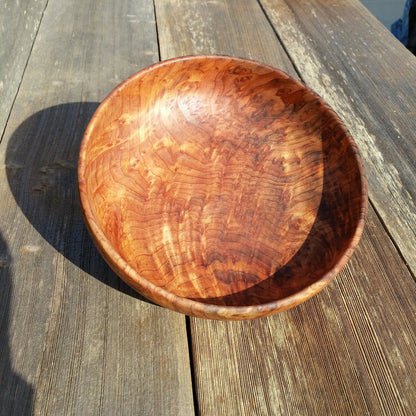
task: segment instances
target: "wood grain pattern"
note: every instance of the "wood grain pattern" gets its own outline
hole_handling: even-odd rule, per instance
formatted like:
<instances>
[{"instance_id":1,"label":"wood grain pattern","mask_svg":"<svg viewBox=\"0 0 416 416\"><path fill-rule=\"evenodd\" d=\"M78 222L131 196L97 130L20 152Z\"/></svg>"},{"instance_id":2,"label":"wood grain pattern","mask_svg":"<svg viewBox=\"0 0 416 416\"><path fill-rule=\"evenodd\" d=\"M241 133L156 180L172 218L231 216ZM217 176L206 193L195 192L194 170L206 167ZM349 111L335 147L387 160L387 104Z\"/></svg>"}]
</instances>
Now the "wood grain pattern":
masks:
<instances>
[{"instance_id":1,"label":"wood grain pattern","mask_svg":"<svg viewBox=\"0 0 416 416\"><path fill-rule=\"evenodd\" d=\"M416 384L415 368L416 358L415 341L416 292L412 277L398 256L393 245L380 226L374 211L370 209L362 239L351 260L338 277L323 291L298 307L274 316L253 321L237 322L208 321L199 319L191 320L195 361L195 373L200 411L202 415L317 415L414 415Z\"/></svg>"},{"instance_id":2,"label":"wood grain pattern","mask_svg":"<svg viewBox=\"0 0 416 416\"><path fill-rule=\"evenodd\" d=\"M214 0L203 2L196 0L154 0L157 20L162 23L158 28L159 47L161 60L192 54L221 54L244 57L268 63L288 73L293 77L297 77L296 71L284 50L279 43L257 0L246 0L242 1L234 0Z\"/></svg>"},{"instance_id":3,"label":"wood grain pattern","mask_svg":"<svg viewBox=\"0 0 416 416\"><path fill-rule=\"evenodd\" d=\"M84 225L78 202L76 170L80 143L86 126L98 104L121 80L158 60L157 40L152 1L105 1L67 1L49 0L0 149L0 275L1 294L0 415L133 415L194 414L185 318L138 298L107 266L95 248Z\"/></svg>"},{"instance_id":4,"label":"wood grain pattern","mask_svg":"<svg viewBox=\"0 0 416 416\"><path fill-rule=\"evenodd\" d=\"M355 145L339 119L317 96L282 72L251 61L221 56L196 56L163 62L132 77L108 97L96 112L86 132L80 154L78 177L84 214L96 243L109 263L127 283L155 302L187 314L218 319L245 319L263 316L295 306L323 288L348 260L360 237L367 206L366 183Z\"/></svg>"},{"instance_id":5,"label":"wood grain pattern","mask_svg":"<svg viewBox=\"0 0 416 416\"><path fill-rule=\"evenodd\" d=\"M416 58L402 45L357 1L332 1L330 7L326 1L315 0L311 2L274 0L260 0L269 17L305 82L325 99L339 114L356 140L363 157L368 177L370 198L413 273L416 277L416 252L415 248L416 234L416 189L415 185L416 171L416 110ZM336 40L336 47L329 47Z\"/></svg>"},{"instance_id":6,"label":"wood grain pattern","mask_svg":"<svg viewBox=\"0 0 416 416\"><path fill-rule=\"evenodd\" d=\"M0 9L0 39L1 39L0 52L0 141L23 75L27 61L30 55L31 49L39 27L47 0L38 1L34 0L23 0L19 2L12 0L3 0Z\"/></svg>"}]
</instances>

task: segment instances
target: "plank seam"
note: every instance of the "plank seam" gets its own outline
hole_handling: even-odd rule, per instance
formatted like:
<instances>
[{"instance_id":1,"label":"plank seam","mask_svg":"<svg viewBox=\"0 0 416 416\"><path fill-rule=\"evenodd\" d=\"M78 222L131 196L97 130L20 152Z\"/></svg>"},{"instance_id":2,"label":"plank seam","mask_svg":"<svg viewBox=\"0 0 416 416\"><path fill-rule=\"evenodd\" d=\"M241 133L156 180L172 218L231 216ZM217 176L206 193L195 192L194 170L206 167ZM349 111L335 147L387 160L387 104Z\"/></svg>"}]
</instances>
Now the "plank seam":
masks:
<instances>
[{"instance_id":1,"label":"plank seam","mask_svg":"<svg viewBox=\"0 0 416 416\"><path fill-rule=\"evenodd\" d=\"M416 276L413 271L411 267L406 260L400 248L394 239L385 222L382 217L379 213L376 207L373 203L369 197L369 203L373 209L376 215L388 237L391 242L395 248L396 251L403 262L406 268L412 277L415 282L416 282Z\"/></svg>"},{"instance_id":2,"label":"plank seam","mask_svg":"<svg viewBox=\"0 0 416 416\"><path fill-rule=\"evenodd\" d=\"M157 44L158 54L158 59L160 62L161 58L160 41L159 36L159 32L157 15L156 8L155 0L153 0L153 11L155 22L155 27Z\"/></svg>"},{"instance_id":3,"label":"plank seam","mask_svg":"<svg viewBox=\"0 0 416 416\"><path fill-rule=\"evenodd\" d=\"M191 375L192 391L193 396L194 412L195 416L200 416L197 391L195 369L194 365L193 350L192 333L190 321L190 317L185 315L186 323L186 328L188 345L189 359Z\"/></svg>"},{"instance_id":4,"label":"plank seam","mask_svg":"<svg viewBox=\"0 0 416 416\"><path fill-rule=\"evenodd\" d=\"M15 103L21 87L31 55L35 44L44 15L49 2L49 0L47 0L41 14L38 24L36 28L34 37L27 57L21 77L18 85L11 105L6 119L3 131L0 138L0 144L2 143L8 124L11 114L14 108Z\"/></svg>"},{"instance_id":5,"label":"plank seam","mask_svg":"<svg viewBox=\"0 0 416 416\"><path fill-rule=\"evenodd\" d=\"M292 58L284 43L279 34L275 28L261 1L262 0L257 0L257 2L267 21L272 30L281 46L291 63L297 75L302 82L304 82L303 78L295 62Z\"/></svg>"}]
</instances>

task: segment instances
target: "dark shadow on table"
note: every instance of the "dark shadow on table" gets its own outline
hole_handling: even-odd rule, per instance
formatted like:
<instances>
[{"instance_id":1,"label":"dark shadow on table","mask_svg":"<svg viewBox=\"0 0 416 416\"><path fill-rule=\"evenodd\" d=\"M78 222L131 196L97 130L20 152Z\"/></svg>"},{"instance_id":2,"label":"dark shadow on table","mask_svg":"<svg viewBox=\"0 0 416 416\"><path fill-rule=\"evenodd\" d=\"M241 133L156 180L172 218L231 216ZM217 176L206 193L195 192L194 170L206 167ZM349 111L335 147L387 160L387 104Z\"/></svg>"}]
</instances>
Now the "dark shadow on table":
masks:
<instances>
[{"instance_id":1,"label":"dark shadow on table","mask_svg":"<svg viewBox=\"0 0 416 416\"><path fill-rule=\"evenodd\" d=\"M9 345L9 321L11 297L13 288L10 273L12 261L7 245L0 234L0 416L7 416L15 415L22 416L28 416L32 414L33 396L33 387L21 377L13 371Z\"/></svg>"},{"instance_id":2,"label":"dark shadow on table","mask_svg":"<svg viewBox=\"0 0 416 416\"><path fill-rule=\"evenodd\" d=\"M21 124L14 133L8 144L6 156L7 178L12 192L17 203L29 221L47 241L70 261L92 276L113 288L141 300L147 301L128 286L110 269L95 247L84 224L80 208L77 184L77 165L80 146L84 132L99 103L93 102L75 102L51 107L36 113Z\"/></svg>"}]
</instances>

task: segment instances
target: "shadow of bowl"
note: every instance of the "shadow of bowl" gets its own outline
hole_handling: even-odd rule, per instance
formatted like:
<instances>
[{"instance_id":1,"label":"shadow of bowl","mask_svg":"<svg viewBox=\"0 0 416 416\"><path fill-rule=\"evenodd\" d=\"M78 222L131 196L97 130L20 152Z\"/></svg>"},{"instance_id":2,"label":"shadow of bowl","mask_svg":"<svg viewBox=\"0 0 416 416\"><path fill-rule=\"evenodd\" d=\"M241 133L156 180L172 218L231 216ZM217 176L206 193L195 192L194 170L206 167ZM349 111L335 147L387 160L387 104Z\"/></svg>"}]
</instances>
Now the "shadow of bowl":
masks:
<instances>
[{"instance_id":1,"label":"shadow of bowl","mask_svg":"<svg viewBox=\"0 0 416 416\"><path fill-rule=\"evenodd\" d=\"M81 214L77 186L77 167L80 145L86 126L99 104L94 102L76 102L50 107L38 112L23 122L15 131L9 141L6 154L6 167L9 186L17 203L29 221L42 236L57 250L69 260L84 271L107 285L131 296L144 300L141 296L122 281L108 266L99 254L87 231Z\"/></svg>"}]
</instances>

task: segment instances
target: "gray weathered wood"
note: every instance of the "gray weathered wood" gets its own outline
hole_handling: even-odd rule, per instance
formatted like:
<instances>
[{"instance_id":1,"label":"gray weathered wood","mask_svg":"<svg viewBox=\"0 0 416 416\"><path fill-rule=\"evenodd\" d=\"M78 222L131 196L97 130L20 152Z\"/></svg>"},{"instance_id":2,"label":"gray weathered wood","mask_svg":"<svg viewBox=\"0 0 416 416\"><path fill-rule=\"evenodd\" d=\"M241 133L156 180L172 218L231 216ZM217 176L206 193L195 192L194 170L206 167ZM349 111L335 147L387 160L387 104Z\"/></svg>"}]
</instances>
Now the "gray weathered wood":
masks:
<instances>
[{"instance_id":1,"label":"gray weathered wood","mask_svg":"<svg viewBox=\"0 0 416 416\"><path fill-rule=\"evenodd\" d=\"M350 1L334 0L330 2L318 0L309 2L277 0L260 0L304 81L327 101L342 117L358 145L364 160L369 182L369 192L371 200L412 271L416 276L416 185L416 58L387 31L378 20L373 17L358 0Z\"/></svg>"},{"instance_id":2,"label":"gray weathered wood","mask_svg":"<svg viewBox=\"0 0 416 416\"><path fill-rule=\"evenodd\" d=\"M280 69L296 76L291 63L282 47L276 44L276 37L256 0L237 1L233 0L219 0L202 2L197 0L155 0L161 60L179 56L194 54L225 54L260 60L272 65L279 65Z\"/></svg>"},{"instance_id":3,"label":"gray weathered wood","mask_svg":"<svg viewBox=\"0 0 416 416\"><path fill-rule=\"evenodd\" d=\"M76 169L79 147L84 129L97 105L115 85L138 70L158 60L158 50L152 1L69 1L49 0L0 149L0 243L1 303L0 414L5 415L71 415L134 415L193 414L193 402L185 317L141 300L110 271L92 244L81 218L77 194Z\"/></svg>"},{"instance_id":4,"label":"gray weathered wood","mask_svg":"<svg viewBox=\"0 0 416 416\"><path fill-rule=\"evenodd\" d=\"M195 369L196 390L200 413L204 415L235 415L384 414L404 414L411 412L416 382L414 375L406 367L414 368L415 354L412 346L415 339L415 283L374 212L370 208L370 214L363 240L350 263L332 284L320 294L299 307L279 315L251 322L220 322L191 319L191 327ZM219 1L209 2L158 0L156 4L162 58L195 53L221 53L242 55L277 66L296 77L296 72L287 61L279 41L256 2ZM300 74L302 78L307 79L308 69L303 67ZM249 31L243 42L238 34ZM306 60L309 51L303 50Z\"/></svg>"},{"instance_id":5,"label":"gray weathered wood","mask_svg":"<svg viewBox=\"0 0 416 416\"><path fill-rule=\"evenodd\" d=\"M42 18L42 14L48 0L35 1L37 0L23 0L19 2L12 0L3 0L0 6L0 112L0 141L2 136L9 114L19 87L26 64Z\"/></svg>"}]
</instances>

